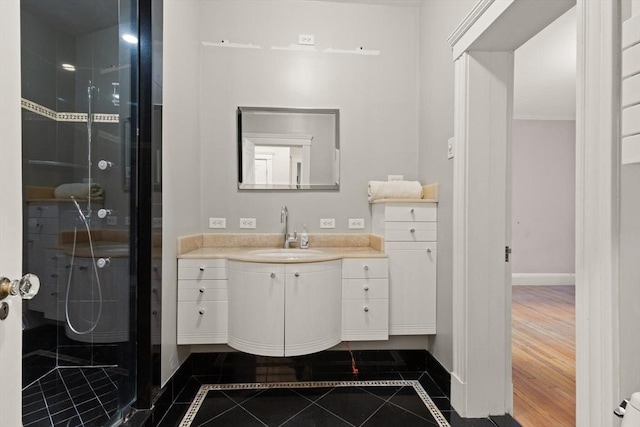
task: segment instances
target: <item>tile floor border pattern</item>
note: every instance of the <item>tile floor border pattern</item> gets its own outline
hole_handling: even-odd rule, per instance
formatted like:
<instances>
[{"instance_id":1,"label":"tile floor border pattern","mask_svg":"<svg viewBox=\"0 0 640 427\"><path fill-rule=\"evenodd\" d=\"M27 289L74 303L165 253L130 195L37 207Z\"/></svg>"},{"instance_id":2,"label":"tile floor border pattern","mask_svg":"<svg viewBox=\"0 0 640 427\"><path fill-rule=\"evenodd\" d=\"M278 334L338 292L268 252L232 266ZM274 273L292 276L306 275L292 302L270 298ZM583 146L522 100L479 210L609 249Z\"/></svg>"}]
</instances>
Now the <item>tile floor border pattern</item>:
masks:
<instances>
[{"instance_id":1,"label":"tile floor border pattern","mask_svg":"<svg viewBox=\"0 0 640 427\"><path fill-rule=\"evenodd\" d=\"M392 386L412 387L423 402L440 427L450 427L450 425L425 390L417 380L381 380L377 381L319 381L297 382L263 383L214 384L202 385L196 395L188 409L179 427L190 427L200 408L206 396L209 391L240 390L253 390L311 388L363 387L381 387Z\"/></svg>"}]
</instances>

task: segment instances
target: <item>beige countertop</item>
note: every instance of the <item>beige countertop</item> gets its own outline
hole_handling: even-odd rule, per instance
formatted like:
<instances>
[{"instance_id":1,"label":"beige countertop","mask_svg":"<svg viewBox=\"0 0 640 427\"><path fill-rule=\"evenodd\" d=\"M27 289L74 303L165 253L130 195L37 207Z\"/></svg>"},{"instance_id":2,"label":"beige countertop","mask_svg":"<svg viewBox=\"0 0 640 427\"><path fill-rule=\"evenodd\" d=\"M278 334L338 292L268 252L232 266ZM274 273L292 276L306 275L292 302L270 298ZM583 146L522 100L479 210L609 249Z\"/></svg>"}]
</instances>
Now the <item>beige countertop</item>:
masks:
<instances>
[{"instance_id":1,"label":"beige countertop","mask_svg":"<svg viewBox=\"0 0 640 427\"><path fill-rule=\"evenodd\" d=\"M269 263L288 263L317 262L334 260L346 258L386 258L387 254L369 247L362 247L316 247L308 249L302 249L294 248L286 250L282 248L272 247L205 247L196 249L185 253L178 256L179 259L197 259L201 258L220 259L226 259L238 261ZM281 251L286 253L282 256L272 257L270 254Z\"/></svg>"}]
</instances>

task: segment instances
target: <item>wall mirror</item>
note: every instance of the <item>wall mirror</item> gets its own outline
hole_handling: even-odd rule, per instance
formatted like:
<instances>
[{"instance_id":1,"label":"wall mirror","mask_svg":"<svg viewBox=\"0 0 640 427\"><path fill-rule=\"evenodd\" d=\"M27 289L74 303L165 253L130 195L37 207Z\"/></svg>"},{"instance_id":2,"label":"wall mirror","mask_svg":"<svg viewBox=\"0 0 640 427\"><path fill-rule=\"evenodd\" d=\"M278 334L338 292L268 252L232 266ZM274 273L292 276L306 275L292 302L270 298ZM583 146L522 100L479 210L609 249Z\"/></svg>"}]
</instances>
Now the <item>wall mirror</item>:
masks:
<instances>
[{"instance_id":1,"label":"wall mirror","mask_svg":"<svg viewBox=\"0 0 640 427\"><path fill-rule=\"evenodd\" d=\"M247 107L237 107L238 188L245 190L339 190L340 145L339 140L339 109L310 109Z\"/></svg>"}]
</instances>

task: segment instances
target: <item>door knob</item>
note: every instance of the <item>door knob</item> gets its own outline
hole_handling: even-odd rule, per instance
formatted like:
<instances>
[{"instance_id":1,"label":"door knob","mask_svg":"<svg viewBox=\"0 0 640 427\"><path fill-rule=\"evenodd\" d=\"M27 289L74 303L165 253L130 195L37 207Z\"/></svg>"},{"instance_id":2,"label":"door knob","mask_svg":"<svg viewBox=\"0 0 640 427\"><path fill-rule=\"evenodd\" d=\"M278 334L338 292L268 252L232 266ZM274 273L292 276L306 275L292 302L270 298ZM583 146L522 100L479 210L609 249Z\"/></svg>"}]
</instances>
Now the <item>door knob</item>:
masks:
<instances>
[{"instance_id":1,"label":"door knob","mask_svg":"<svg viewBox=\"0 0 640 427\"><path fill-rule=\"evenodd\" d=\"M25 274L21 279L12 281L5 277L0 277L0 301L10 295L19 295L23 299L32 299L38 292L40 288L40 280L36 275L30 274Z\"/></svg>"}]
</instances>

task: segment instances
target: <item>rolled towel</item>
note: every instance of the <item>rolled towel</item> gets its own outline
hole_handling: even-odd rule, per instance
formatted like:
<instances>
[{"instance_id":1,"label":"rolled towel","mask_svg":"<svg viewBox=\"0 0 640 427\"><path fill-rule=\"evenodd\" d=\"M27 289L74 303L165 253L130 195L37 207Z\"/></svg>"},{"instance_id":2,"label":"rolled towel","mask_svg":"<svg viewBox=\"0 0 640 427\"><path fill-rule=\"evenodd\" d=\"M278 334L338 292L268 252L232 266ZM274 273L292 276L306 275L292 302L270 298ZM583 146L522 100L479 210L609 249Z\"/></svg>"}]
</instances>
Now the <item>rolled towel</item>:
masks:
<instances>
[{"instance_id":1,"label":"rolled towel","mask_svg":"<svg viewBox=\"0 0 640 427\"><path fill-rule=\"evenodd\" d=\"M90 198L94 200L103 199L104 195L104 191L100 184L94 183L90 184L84 183L69 183L63 184L55 188L54 193L54 197L62 199L67 199L71 197L82 199Z\"/></svg>"},{"instance_id":2,"label":"rolled towel","mask_svg":"<svg viewBox=\"0 0 640 427\"><path fill-rule=\"evenodd\" d=\"M371 202L380 199L421 199L423 195L423 189L421 184L417 181L369 181L368 190L368 201Z\"/></svg>"}]
</instances>

